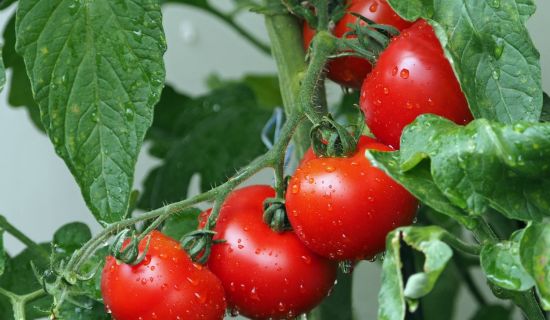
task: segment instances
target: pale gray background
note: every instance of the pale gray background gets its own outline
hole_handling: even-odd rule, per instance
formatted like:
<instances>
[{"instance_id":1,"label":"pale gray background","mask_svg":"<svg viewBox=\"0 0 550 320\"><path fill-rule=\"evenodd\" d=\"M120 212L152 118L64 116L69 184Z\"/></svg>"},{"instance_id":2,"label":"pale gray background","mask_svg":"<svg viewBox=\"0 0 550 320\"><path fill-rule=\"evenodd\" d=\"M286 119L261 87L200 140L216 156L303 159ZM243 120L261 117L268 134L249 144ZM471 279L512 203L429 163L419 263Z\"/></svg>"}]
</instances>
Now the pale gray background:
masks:
<instances>
[{"instance_id":1,"label":"pale gray background","mask_svg":"<svg viewBox=\"0 0 550 320\"><path fill-rule=\"evenodd\" d=\"M0 96L0 213L36 241L50 241L54 231L63 224L73 221L85 221L96 232L99 228L86 207L75 182L61 159L56 156L50 140L31 124L24 109L13 109L6 104L6 89ZM164 21L169 49L166 55L167 79L175 88L188 93L199 94L206 92L204 78L215 72L223 77L236 78L247 73L274 73L275 66L272 60L252 47L237 34L215 18L199 10L179 5L169 5L164 8ZM378 264L362 263L355 272L354 302L358 310L357 319L376 319L377 292L380 284ZM543 72L543 85L546 92L550 92L550 43L547 32L550 28L550 2L546 0L537 0L538 12L528 23L535 42L541 52ZM240 22L260 37L267 39L262 16L247 13L240 16ZM138 161L135 187L141 190L141 183L147 171L158 163L146 154L146 146ZM462 289L460 302L457 307L456 319L469 319L475 305ZM22 250L22 245L7 235L5 244L12 255ZM12 9L0 14L0 32L4 28ZM268 172L263 172L260 177L256 177L254 181L267 183L271 179ZM231 0L215 0L216 4L223 8L230 8ZM487 297L492 296L487 290Z\"/></svg>"}]
</instances>

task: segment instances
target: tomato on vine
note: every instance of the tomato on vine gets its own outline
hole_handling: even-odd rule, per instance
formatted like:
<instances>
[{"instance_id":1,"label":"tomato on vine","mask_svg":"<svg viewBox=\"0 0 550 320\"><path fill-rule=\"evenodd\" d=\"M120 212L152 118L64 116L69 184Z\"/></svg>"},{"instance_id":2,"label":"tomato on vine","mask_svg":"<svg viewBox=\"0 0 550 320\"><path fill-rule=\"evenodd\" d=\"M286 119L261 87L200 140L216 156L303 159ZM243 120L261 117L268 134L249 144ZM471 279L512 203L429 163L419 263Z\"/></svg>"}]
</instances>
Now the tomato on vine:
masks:
<instances>
[{"instance_id":1,"label":"tomato on vine","mask_svg":"<svg viewBox=\"0 0 550 320\"><path fill-rule=\"evenodd\" d=\"M345 33L350 31L348 25L356 23L357 18L349 13L357 13L379 24L385 24L393 26L399 30L407 28L411 23L403 19L396 14L386 0L352 0L347 2L349 6L346 13L343 18L336 23L333 32L335 36L342 37ZM348 87L359 89L368 73L370 72L372 67L369 61L363 58L350 56L335 58L328 63L328 78L339 84ZM312 39L315 34L315 30L309 27L305 22L303 28L304 48L308 48Z\"/></svg>"},{"instance_id":2,"label":"tomato on vine","mask_svg":"<svg viewBox=\"0 0 550 320\"><path fill-rule=\"evenodd\" d=\"M303 243L316 253L334 260L357 260L371 257L384 250L386 234L397 227L412 223L417 209L417 200L383 172L371 165L363 153L367 150L391 151L391 148L363 135L359 141L356 153L346 158L315 158L302 162L289 182L286 198L287 215L294 230Z\"/></svg>"},{"instance_id":3,"label":"tomato on vine","mask_svg":"<svg viewBox=\"0 0 550 320\"><path fill-rule=\"evenodd\" d=\"M460 124L466 124L473 119L466 100L450 64L444 55L443 50L431 26L425 20L420 20L397 36L380 56L375 67L364 83L361 90L360 106L365 115L367 125L375 136L382 142L396 148L400 146L400 138L403 128L414 120L421 114L430 113L442 116Z\"/></svg>"},{"instance_id":4,"label":"tomato on vine","mask_svg":"<svg viewBox=\"0 0 550 320\"><path fill-rule=\"evenodd\" d=\"M108 256L102 273L101 290L104 301L107 308L116 320L191 319L218 320L224 317L226 305L223 288L218 278L205 267L192 262L186 253L180 247L179 243L157 231L153 231L150 235L142 240L139 245L140 254L144 251L149 236L150 242L144 260L135 266L117 262L114 257Z\"/></svg>"},{"instance_id":5,"label":"tomato on vine","mask_svg":"<svg viewBox=\"0 0 550 320\"><path fill-rule=\"evenodd\" d=\"M302 244L293 232L275 233L263 220L263 201L276 195L271 187L258 185L243 188L232 192L222 206L215 229L217 233L214 239L224 239L226 242L214 244L208 263L209 268L215 273L222 282L225 289L229 306L241 314L254 319L283 319L292 318L312 309L324 299L332 287L336 278L336 264L315 254ZM201 226L204 226L205 220L210 213L208 210L201 218Z\"/></svg>"}]
</instances>

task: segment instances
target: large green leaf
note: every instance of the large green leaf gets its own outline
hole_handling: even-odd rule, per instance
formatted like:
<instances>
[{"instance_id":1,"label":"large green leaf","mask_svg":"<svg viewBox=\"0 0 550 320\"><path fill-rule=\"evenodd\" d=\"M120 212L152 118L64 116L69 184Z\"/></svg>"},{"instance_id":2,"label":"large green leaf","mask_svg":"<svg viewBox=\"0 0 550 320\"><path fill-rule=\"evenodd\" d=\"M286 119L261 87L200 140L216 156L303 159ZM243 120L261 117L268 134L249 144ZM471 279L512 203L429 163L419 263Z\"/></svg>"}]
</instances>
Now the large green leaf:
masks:
<instances>
[{"instance_id":1,"label":"large green leaf","mask_svg":"<svg viewBox=\"0 0 550 320\"><path fill-rule=\"evenodd\" d=\"M550 312L550 222L544 223L532 223L524 230L519 249L521 262L527 271L533 276L543 309Z\"/></svg>"},{"instance_id":2,"label":"large green leaf","mask_svg":"<svg viewBox=\"0 0 550 320\"><path fill-rule=\"evenodd\" d=\"M379 307L378 320L402 320L405 316L406 301L413 310L417 304L417 300L431 292L437 280L451 258L453 253L450 247L441 240L445 232L442 228L434 226L427 227L405 227L394 230L387 236L386 245L386 253L383 265L382 278L382 285L379 295ZM421 272L411 275L404 286L402 277L400 252L401 248L401 239L405 243L424 254L426 258Z\"/></svg>"},{"instance_id":3,"label":"large green leaf","mask_svg":"<svg viewBox=\"0 0 550 320\"><path fill-rule=\"evenodd\" d=\"M457 75L468 100L472 112L477 119L481 117L506 123L512 123L519 120L538 121L542 105L541 72L538 53L525 26L525 20L535 12L534 0L435 0L431 1L421 0L388 0L393 8L402 16L411 21L421 17L428 19L435 25L438 35Z\"/></svg>"},{"instance_id":4,"label":"large green leaf","mask_svg":"<svg viewBox=\"0 0 550 320\"><path fill-rule=\"evenodd\" d=\"M42 122L55 147L57 153L64 159L80 186L87 204L99 222L107 223L119 220L126 214L136 160L146 131L152 122L153 107L157 102L164 83L165 70L162 57L166 48L159 3L154 0L107 0L85 1L59 0L46 1L32 0L21 0L18 7L16 25L17 51L23 56L35 98L40 107Z\"/></svg>"},{"instance_id":5,"label":"large green leaf","mask_svg":"<svg viewBox=\"0 0 550 320\"><path fill-rule=\"evenodd\" d=\"M417 198L433 209L450 217L468 226L474 223L465 212L451 203L439 189L431 177L430 169L428 164L422 163L412 170L405 172L401 170L399 162L400 157L398 152L378 152L370 151L365 154L372 164L385 172L391 177L403 186Z\"/></svg>"},{"instance_id":6,"label":"large green leaf","mask_svg":"<svg viewBox=\"0 0 550 320\"><path fill-rule=\"evenodd\" d=\"M146 209L156 208L166 203L180 200L186 197L190 179L195 173L199 173L201 178L201 188L205 190L224 181L238 169L265 151L265 146L261 143L260 132L272 112L260 107L253 90L243 84L231 84L215 90L206 96L193 99L177 93L167 86L155 111L155 121L148 136L152 143L151 154L164 160L162 165L151 172L146 181L143 195L140 201L140 207Z\"/></svg>"},{"instance_id":7,"label":"large green leaf","mask_svg":"<svg viewBox=\"0 0 550 320\"><path fill-rule=\"evenodd\" d=\"M406 177L413 179L419 167L423 168L425 158L430 160L430 170L433 182L452 204L474 215L481 214L491 207L510 218L522 220L539 220L550 215L550 199L547 192L550 186L550 123L531 123L523 122L512 125L506 125L481 119L474 121L467 126L459 126L445 119L431 115L423 115L405 129L402 138L401 151L393 156L393 160L398 162L401 176L393 175L400 182ZM371 152L377 160L382 160L375 152Z\"/></svg>"},{"instance_id":8,"label":"large green leaf","mask_svg":"<svg viewBox=\"0 0 550 320\"><path fill-rule=\"evenodd\" d=\"M510 290L521 291L526 291L534 286L534 281L521 264L519 252L519 243L514 241L504 241L493 244L486 244L482 249L480 258L482 268L488 279L492 282L500 287Z\"/></svg>"},{"instance_id":9,"label":"large green leaf","mask_svg":"<svg viewBox=\"0 0 550 320\"><path fill-rule=\"evenodd\" d=\"M13 107L22 107L26 108L33 123L39 130L44 131L42 123L40 119L40 111L33 97L30 81L26 72L23 59L20 55L16 53L15 47L16 43L15 30L15 13L10 19L5 27L3 35L4 39L4 43L3 56L6 69L11 69L11 77L9 81L8 104Z\"/></svg>"}]
</instances>

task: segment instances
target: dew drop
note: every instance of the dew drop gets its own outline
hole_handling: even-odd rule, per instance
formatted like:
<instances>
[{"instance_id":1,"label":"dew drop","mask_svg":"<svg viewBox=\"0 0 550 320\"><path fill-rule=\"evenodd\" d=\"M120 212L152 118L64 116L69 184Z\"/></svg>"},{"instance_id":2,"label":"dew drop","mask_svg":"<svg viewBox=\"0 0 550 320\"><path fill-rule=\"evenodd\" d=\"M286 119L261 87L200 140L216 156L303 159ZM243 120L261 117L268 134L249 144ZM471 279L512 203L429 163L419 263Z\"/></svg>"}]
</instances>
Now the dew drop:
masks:
<instances>
[{"instance_id":1,"label":"dew drop","mask_svg":"<svg viewBox=\"0 0 550 320\"><path fill-rule=\"evenodd\" d=\"M398 71L398 67L396 66L395 65L392 69L392 74L393 76L397 75Z\"/></svg>"},{"instance_id":2,"label":"dew drop","mask_svg":"<svg viewBox=\"0 0 550 320\"><path fill-rule=\"evenodd\" d=\"M301 258L306 264L310 264L311 262L311 257L306 255L302 255Z\"/></svg>"},{"instance_id":3,"label":"dew drop","mask_svg":"<svg viewBox=\"0 0 550 320\"><path fill-rule=\"evenodd\" d=\"M293 194L297 194L299 191L299 186L297 184L293 184L291 188L291 193Z\"/></svg>"},{"instance_id":4,"label":"dew drop","mask_svg":"<svg viewBox=\"0 0 550 320\"><path fill-rule=\"evenodd\" d=\"M405 68L403 68L400 73L400 77L404 79L408 79L410 74L409 70Z\"/></svg>"},{"instance_id":5,"label":"dew drop","mask_svg":"<svg viewBox=\"0 0 550 320\"><path fill-rule=\"evenodd\" d=\"M375 12L376 12L378 8L378 4L379 3L375 2L369 7L369 11L374 13Z\"/></svg>"}]
</instances>

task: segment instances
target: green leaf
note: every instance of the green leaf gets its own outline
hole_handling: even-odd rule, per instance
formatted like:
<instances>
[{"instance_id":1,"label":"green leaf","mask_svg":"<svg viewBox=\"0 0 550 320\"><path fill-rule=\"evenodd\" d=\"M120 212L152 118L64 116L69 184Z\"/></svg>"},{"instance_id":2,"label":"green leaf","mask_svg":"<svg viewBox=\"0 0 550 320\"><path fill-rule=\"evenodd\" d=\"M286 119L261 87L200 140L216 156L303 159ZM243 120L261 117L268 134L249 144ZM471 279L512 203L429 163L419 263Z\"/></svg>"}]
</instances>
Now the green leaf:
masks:
<instances>
[{"instance_id":1,"label":"green leaf","mask_svg":"<svg viewBox=\"0 0 550 320\"><path fill-rule=\"evenodd\" d=\"M0 0L0 10L6 9L7 7L12 6L10 5L16 2L16 0L15 0Z\"/></svg>"},{"instance_id":2,"label":"green leaf","mask_svg":"<svg viewBox=\"0 0 550 320\"><path fill-rule=\"evenodd\" d=\"M512 313L510 309L500 305L489 305L485 306L482 306L470 320L509 320L513 313Z\"/></svg>"},{"instance_id":3,"label":"green leaf","mask_svg":"<svg viewBox=\"0 0 550 320\"><path fill-rule=\"evenodd\" d=\"M237 81L231 80L224 80L216 75L212 75L208 78L207 83L210 89L215 90L231 84L236 84L241 83L246 85L253 91L257 98L259 106L271 110L276 107L282 107L283 103L280 91L278 77L275 75L265 75L253 74L251 75L245 75L242 79Z\"/></svg>"},{"instance_id":4,"label":"green leaf","mask_svg":"<svg viewBox=\"0 0 550 320\"><path fill-rule=\"evenodd\" d=\"M430 171L433 181L437 187L452 204L474 215L482 214L490 207L509 218L527 221L532 220L539 220L550 215L550 198L546 192L550 187L550 124L521 122L513 125L506 125L482 119L475 120L465 127L457 125L448 120L432 115L423 115L405 129L402 137L401 150L399 154L399 166L403 176L410 177L416 173L418 167L423 165L425 159L430 159ZM397 176L398 181L403 179Z\"/></svg>"},{"instance_id":5,"label":"green leaf","mask_svg":"<svg viewBox=\"0 0 550 320\"><path fill-rule=\"evenodd\" d=\"M6 81L5 69L2 56L2 47L0 47L0 92L2 91L5 85Z\"/></svg>"},{"instance_id":6,"label":"green leaf","mask_svg":"<svg viewBox=\"0 0 550 320\"><path fill-rule=\"evenodd\" d=\"M185 235L190 232L197 229L198 225L198 217L202 210L195 208L189 208L185 210L176 214L170 215L165 221L161 231L166 235L172 238L177 239L181 239Z\"/></svg>"},{"instance_id":7,"label":"green leaf","mask_svg":"<svg viewBox=\"0 0 550 320\"><path fill-rule=\"evenodd\" d=\"M0 287L17 294L26 294L40 289L41 285L35 276L31 266L31 260L38 270L44 270L49 267L49 260L42 255L37 254L35 250L27 248L16 256L7 260L4 274L0 278ZM26 306L26 314L28 319L33 319L42 318L48 316L52 301L51 297L46 296ZM11 305L5 297L0 295L0 319L7 320L13 319ZM50 252L50 247L49 243L39 244L45 251Z\"/></svg>"},{"instance_id":8,"label":"green leaf","mask_svg":"<svg viewBox=\"0 0 550 320\"><path fill-rule=\"evenodd\" d=\"M66 256L68 256L81 247L92 237L91 232L89 228L86 224L79 222L73 222L63 226L55 232L53 239L53 244L56 249L56 253L62 253Z\"/></svg>"},{"instance_id":9,"label":"green leaf","mask_svg":"<svg viewBox=\"0 0 550 320\"><path fill-rule=\"evenodd\" d=\"M544 223L531 223L524 231L520 243L519 249L521 262L527 271L533 276L543 309L550 312L550 222Z\"/></svg>"},{"instance_id":10,"label":"green leaf","mask_svg":"<svg viewBox=\"0 0 550 320\"><path fill-rule=\"evenodd\" d=\"M153 107L157 102L164 83L165 70L162 58L166 48L159 3L154 0L101 0L80 2L59 0L46 1L32 0L20 0L16 19L17 51L23 56L35 98L40 108L42 122L55 147L57 153L63 158L79 184L87 204L98 221L108 223L119 220L125 216L133 180L134 167L146 131L151 124L153 115Z\"/></svg>"},{"instance_id":11,"label":"green leaf","mask_svg":"<svg viewBox=\"0 0 550 320\"><path fill-rule=\"evenodd\" d=\"M425 296L431 292L437 280L451 258L453 253L450 247L439 239L443 237L445 230L435 226L427 227L405 227L394 230L386 238L386 253L383 265L382 276L382 285L379 295L379 308L378 319L383 320L399 320L405 318L405 301L414 310L418 299ZM405 286L402 279L400 250L402 239L405 243L424 254L426 258L423 267L423 271L410 276Z\"/></svg>"},{"instance_id":12,"label":"green leaf","mask_svg":"<svg viewBox=\"0 0 550 320\"><path fill-rule=\"evenodd\" d=\"M22 107L26 108L33 123L39 130L44 131L44 129L40 119L40 111L36 103L33 98L30 81L26 72L23 59L20 55L16 53L15 48L16 41L15 36L15 13L7 23L3 33L4 41L3 56L6 69L10 69L12 70L8 95L8 104L13 107Z\"/></svg>"},{"instance_id":13,"label":"green leaf","mask_svg":"<svg viewBox=\"0 0 550 320\"><path fill-rule=\"evenodd\" d=\"M330 294L322 303L309 313L307 319L316 320L349 320L353 319L352 296L353 277L349 274L345 274L339 271L337 277L337 282Z\"/></svg>"},{"instance_id":14,"label":"green leaf","mask_svg":"<svg viewBox=\"0 0 550 320\"><path fill-rule=\"evenodd\" d=\"M438 188L431 176L429 165L423 162L413 169L406 172L402 171L399 164L400 155L399 152L386 152L368 151L366 155L370 162L376 167L382 170L405 188L423 203L435 210L448 216L460 222L464 225L468 226L474 223L461 209L453 205Z\"/></svg>"},{"instance_id":15,"label":"green leaf","mask_svg":"<svg viewBox=\"0 0 550 320\"><path fill-rule=\"evenodd\" d=\"M534 0L490 0L486 1L472 0L436 0L432 1L420 0L389 0L391 6L402 16L411 21L421 17L428 19L435 26L436 32L455 71L475 117L499 121L505 123L513 123L520 120L537 121L540 117L542 101L541 72L538 53L525 26L526 21L535 11Z\"/></svg>"},{"instance_id":16,"label":"green leaf","mask_svg":"<svg viewBox=\"0 0 550 320\"><path fill-rule=\"evenodd\" d=\"M526 291L534 286L534 281L521 264L519 253L519 243L512 241L503 241L495 244L490 243L483 246L480 257L482 269L490 281L502 288L517 291Z\"/></svg>"},{"instance_id":17,"label":"green leaf","mask_svg":"<svg viewBox=\"0 0 550 320\"><path fill-rule=\"evenodd\" d=\"M547 93L543 93L543 104L541 116L541 122L550 122L550 98Z\"/></svg>"},{"instance_id":18,"label":"green leaf","mask_svg":"<svg viewBox=\"0 0 550 320\"><path fill-rule=\"evenodd\" d=\"M199 173L201 178L201 189L205 190L224 181L238 169L266 151L260 139L261 130L272 113L260 107L253 90L245 84L230 84L212 92L205 96L194 99L179 94L169 87L165 89L155 112L155 120L148 137L152 142L151 154L162 159L162 165L151 172L146 180L143 196L140 201L140 207L144 209L156 208L166 203L177 201L186 197L190 179L195 173Z\"/></svg>"}]
</instances>

